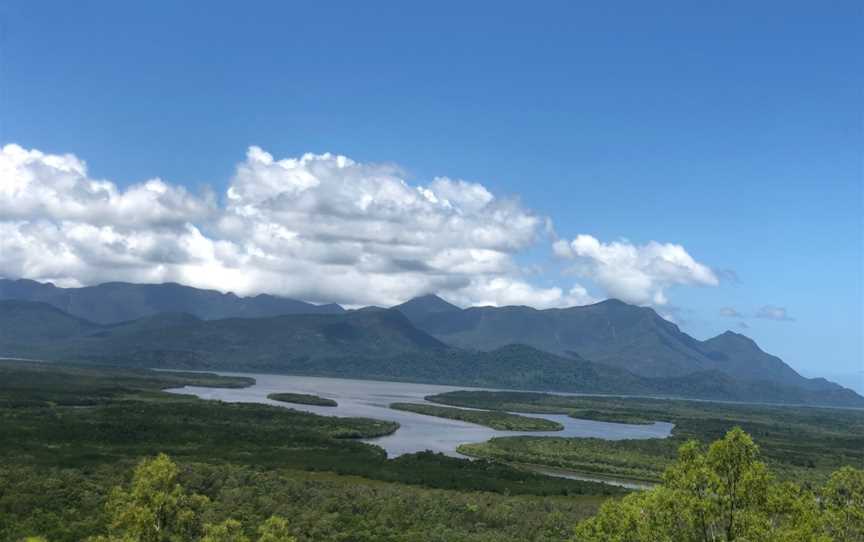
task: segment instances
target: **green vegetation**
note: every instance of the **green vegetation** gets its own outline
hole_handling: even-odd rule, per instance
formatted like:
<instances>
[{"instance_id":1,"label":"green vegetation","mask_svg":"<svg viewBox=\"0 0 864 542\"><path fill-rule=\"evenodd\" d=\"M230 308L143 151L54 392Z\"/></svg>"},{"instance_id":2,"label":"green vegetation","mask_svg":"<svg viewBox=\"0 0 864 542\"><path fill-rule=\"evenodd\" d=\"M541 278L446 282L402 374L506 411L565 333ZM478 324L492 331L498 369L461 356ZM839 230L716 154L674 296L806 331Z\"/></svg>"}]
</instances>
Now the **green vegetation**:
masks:
<instances>
[{"instance_id":1,"label":"green vegetation","mask_svg":"<svg viewBox=\"0 0 864 542\"><path fill-rule=\"evenodd\" d=\"M111 534L112 514L104 507L111 497L111 488L128 484L127 475L142 458L168 453L178 465L178 481L192 493L208 497L210 504L202 513L202 524L212 524L210 535L237 527L223 523L232 519L240 522L245 536L256 541L256 528L274 515L284 517L298 542L364 541L565 541L576 521L594 513L605 496L624 493L607 485L552 478L487 461L468 461L431 453L409 454L389 461L381 449L348 437L373 437L394 431L395 424L376 420L324 417L268 405L224 403L159 392L166 386L214 384L223 377L16 362L0 363L0 540L17 540L39 534L51 542L79 542L93 536ZM225 380L239 386L250 382Z\"/></svg>"},{"instance_id":2,"label":"green vegetation","mask_svg":"<svg viewBox=\"0 0 864 542\"><path fill-rule=\"evenodd\" d=\"M290 393L274 393L267 396L269 399L282 402L319 406L337 407L338 403L334 400L310 394Z\"/></svg>"},{"instance_id":3,"label":"green vegetation","mask_svg":"<svg viewBox=\"0 0 864 542\"><path fill-rule=\"evenodd\" d=\"M16 471L0 493L0 510L10 522L0 523L0 535L12 534L11 540L41 541L82 540L89 542L374 542L453 541L468 542L517 541L564 541L572 531L571 542L852 542L864 540L864 470L846 467L835 472L824 486L815 490L790 482L777 482L760 457L759 448L741 428L735 428L705 450L697 441L689 441L680 447L677 461L664 472L662 486L605 501L593 518L584 514L597 504L586 498L549 499L420 489L327 475L274 470L262 471L234 465L177 465L165 454L139 461L130 483L122 482L106 492L99 483L104 472L73 473L91 483L70 485L69 471L61 472L58 479L39 478L31 472ZM44 510L25 507L38 490L41 503L55 499L71 504L53 516ZM19 517L5 510L9 495L27 517ZM20 532L43 532L55 528L47 538L23 537ZM85 528L95 533L82 539Z\"/></svg>"},{"instance_id":4,"label":"green vegetation","mask_svg":"<svg viewBox=\"0 0 864 542\"><path fill-rule=\"evenodd\" d=\"M572 470L659 482L663 473L676 459L678 446L691 439L706 443L719 439L732 427L740 426L760 442L765 459L780 478L822 484L832 472L846 465L864 467L864 412L857 410L732 404L692 401L613 397L561 396L540 393L457 391L429 397L431 401L459 406L497 410L570 414L575 417L607 421L646 422L650 420L667 421L675 424L671 439L612 440L525 436L496 438L488 442L461 446L460 452L473 456L516 463L545 465Z\"/></svg>"},{"instance_id":5,"label":"green vegetation","mask_svg":"<svg viewBox=\"0 0 864 542\"><path fill-rule=\"evenodd\" d=\"M760 458L759 449L748 434L735 427L704 452L696 441L689 441L680 447L677 461L664 472L662 485L650 490L631 494L623 499L606 501L598 515L577 525L573 542L632 542L655 541L707 542L806 542L851 542L864 540L864 470L846 467L833 473L827 483L817 491L789 482L778 484Z\"/></svg>"},{"instance_id":6,"label":"green vegetation","mask_svg":"<svg viewBox=\"0 0 864 542\"><path fill-rule=\"evenodd\" d=\"M187 493L205 496L210 502L203 512L202 523L217 525L231 519L240 522L246 535L255 539L255 528L274 515L286 518L290 534L304 542L565 542L577 522L596 513L603 498L588 496L549 497L527 495L510 496L488 492L441 490L332 474L226 463L213 464L178 462L178 481ZM86 470L51 467L0 467L1 492L0 499L0 540L14 541L38 532L50 542L77 542L109 532L112 517L106 509L113 487L130 485L129 473L136 465L132 462L121 465L105 464Z\"/></svg>"},{"instance_id":7,"label":"green vegetation","mask_svg":"<svg viewBox=\"0 0 864 542\"><path fill-rule=\"evenodd\" d=\"M594 408L593 398L528 392L495 392L455 391L424 397L428 401L443 404L472 408L489 409L501 411L513 411L531 413L565 414L574 418L617 423L650 425L656 421L633 409Z\"/></svg>"},{"instance_id":8,"label":"green vegetation","mask_svg":"<svg viewBox=\"0 0 864 542\"><path fill-rule=\"evenodd\" d=\"M467 456L524 464L542 465L579 472L604 475L627 479L657 482L664 469L674 460L674 445L667 440L655 439L610 441L593 438L573 438L517 436L513 437L496 437L485 443L464 444L458 447L459 452Z\"/></svg>"},{"instance_id":9,"label":"green vegetation","mask_svg":"<svg viewBox=\"0 0 864 542\"><path fill-rule=\"evenodd\" d=\"M864 541L864 474L861 470L861 412L767 407L616 398L569 398L574 409L606 416L664 418L679 424L675 431L725 432L707 451L680 435L661 440L608 442L586 439L518 437L500 442L573 443L580 448L559 453L569 460L595 458L598 472L617 462L629 477L665 469L657 489L630 494L604 485L545 477L486 460L468 461L430 453L410 454L389 461L379 448L347 438L381 435L395 429L394 424L373 420L324 417L266 405L223 403L161 393L162 388L183 385L249 385L250 381L216 376L0 361L0 540L15 541L38 535L48 542L418 542L562 542L575 535L574 542L665 540L671 542L835 542ZM537 394L484 395L480 392L461 392L449 398L507 406L522 405L541 412L561 407L560 400ZM739 418L753 428L765 445L763 465L759 450L741 429L721 429ZM780 465L779 480L807 471L800 484L775 481L768 468ZM669 443L682 444L669 459L652 465L646 458L665 458ZM791 462L798 457L814 459L817 452L826 455L811 467ZM825 474L832 462L853 465Z\"/></svg>"},{"instance_id":10,"label":"green vegetation","mask_svg":"<svg viewBox=\"0 0 864 542\"><path fill-rule=\"evenodd\" d=\"M140 399L156 394L164 400L172 396L156 393L163 389L187 386L196 386L230 388L242 388L254 384L254 379L246 377L224 376L202 373L165 372L140 369L110 369L88 365L76 365L0 360L0 407L51 406L91 406L119 401L132 395Z\"/></svg>"},{"instance_id":11,"label":"green vegetation","mask_svg":"<svg viewBox=\"0 0 864 542\"><path fill-rule=\"evenodd\" d=\"M129 489L117 486L111 491L105 507L109 520L109 535L90 538L91 542L122 542L129 541L154 542L192 541L209 542L250 542L241 522L231 518L217 524L203 523L203 516L211 500L203 495L187 493L178 482L179 468L163 453L155 458L143 460L136 468ZM296 542L295 538L291 537L286 519L274 515L261 524L258 530L258 542Z\"/></svg>"},{"instance_id":12,"label":"green vegetation","mask_svg":"<svg viewBox=\"0 0 864 542\"><path fill-rule=\"evenodd\" d=\"M514 431L559 431L563 429L562 425L554 421L517 415L505 412L499 412L484 410L470 410L412 403L392 403L389 408L444 418L464 421L492 428L497 430Z\"/></svg>"}]
</instances>

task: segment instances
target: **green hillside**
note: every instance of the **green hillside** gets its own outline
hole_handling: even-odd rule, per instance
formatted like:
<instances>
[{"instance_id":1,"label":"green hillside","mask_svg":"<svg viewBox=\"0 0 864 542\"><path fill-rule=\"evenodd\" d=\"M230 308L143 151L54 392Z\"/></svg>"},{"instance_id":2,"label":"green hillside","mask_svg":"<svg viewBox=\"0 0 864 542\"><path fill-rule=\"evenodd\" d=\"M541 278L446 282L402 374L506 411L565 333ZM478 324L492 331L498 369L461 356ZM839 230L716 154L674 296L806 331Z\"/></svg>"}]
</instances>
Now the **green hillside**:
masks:
<instances>
[{"instance_id":1,"label":"green hillside","mask_svg":"<svg viewBox=\"0 0 864 542\"><path fill-rule=\"evenodd\" d=\"M496 388L591 393L657 395L740 401L754 401L851 406L864 406L864 399L851 391L830 384L816 389L763 380L738 379L716 369L689 373L681 376L648 378L616 366L587 360L575 354L560 356L525 345L509 344L487 352L453 348L417 328L398 310L355 311L336 315L293 315L252 319L202 320L184 313L166 313L120 324L99 325L73 317L47 304L0 300L0 320L5 324L0 339L0 352L10 356L97 363L120 366L183 369L214 369L408 381Z\"/></svg>"}]
</instances>

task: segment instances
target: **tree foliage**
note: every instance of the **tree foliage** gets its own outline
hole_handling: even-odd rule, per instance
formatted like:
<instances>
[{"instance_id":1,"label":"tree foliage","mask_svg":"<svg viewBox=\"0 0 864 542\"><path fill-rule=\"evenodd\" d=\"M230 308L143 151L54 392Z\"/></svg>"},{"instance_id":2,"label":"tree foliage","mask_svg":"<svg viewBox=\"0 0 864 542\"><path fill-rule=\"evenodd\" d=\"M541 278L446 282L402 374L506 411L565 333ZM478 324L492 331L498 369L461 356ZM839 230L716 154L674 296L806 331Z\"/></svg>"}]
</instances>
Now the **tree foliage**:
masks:
<instances>
[{"instance_id":1,"label":"tree foliage","mask_svg":"<svg viewBox=\"0 0 864 542\"><path fill-rule=\"evenodd\" d=\"M108 541L163 542L183 542L197 538L201 532L201 515L210 500L204 496L186 493L177 480L179 470L166 454L161 454L154 458L144 460L136 467L130 488L115 487L111 492L106 507L110 520Z\"/></svg>"},{"instance_id":2,"label":"tree foliage","mask_svg":"<svg viewBox=\"0 0 864 542\"><path fill-rule=\"evenodd\" d=\"M277 516L270 516L258 529L259 538L257 542L295 542L296 540L290 533L288 523L284 518Z\"/></svg>"},{"instance_id":3,"label":"tree foliage","mask_svg":"<svg viewBox=\"0 0 864 542\"><path fill-rule=\"evenodd\" d=\"M822 489L815 490L790 482L776 482L759 456L759 449L748 434L736 427L706 449L693 440L680 447L678 461L665 472L662 484L651 490L634 492L621 499L608 499L597 515L578 524L573 542L864 542L864 470L848 467L836 471ZM251 503L232 482L231 499L221 503L185 489L179 482L179 469L166 454L139 462L128 487L117 487L109 493L105 507L108 518L108 534L89 539L93 542L293 542L319 539L317 529L329 530L323 523L346 521L325 510L316 510L315 519L293 533L286 518L271 514L276 502L269 502L264 492ZM369 503L353 502L352 523L338 540L437 540L437 535L430 531L405 532L405 537L382 536L381 525L365 521ZM504 520L490 517L487 509L470 499L462 504L462 513L479 524ZM240 471L236 475L247 485L257 486L259 477ZM200 479L191 486L212 485L212 481ZM392 522L398 522L395 508L390 516Z\"/></svg>"},{"instance_id":4,"label":"tree foliage","mask_svg":"<svg viewBox=\"0 0 864 542\"><path fill-rule=\"evenodd\" d=\"M154 458L142 460L136 468L129 488L116 487L112 491L106 504L106 510L110 518L109 535L92 538L90 542L253 542L247 535L242 523L231 518L215 524L203 524L202 519L211 501L205 496L187 492L177 481L179 470L175 463L164 453ZM272 516L258 528L258 542L297 542L289 533L287 521L277 516Z\"/></svg>"},{"instance_id":5,"label":"tree foliage","mask_svg":"<svg viewBox=\"0 0 864 542\"><path fill-rule=\"evenodd\" d=\"M703 451L697 442L691 441L680 447L678 461L665 472L662 484L651 490L632 494L620 500L608 500L596 516L577 525L574 542L770 542L851 542L864 540L864 471L848 467L837 472L818 494L791 482L777 483L759 457L759 448L741 428L735 428Z\"/></svg>"},{"instance_id":6,"label":"tree foliage","mask_svg":"<svg viewBox=\"0 0 864 542\"><path fill-rule=\"evenodd\" d=\"M827 532L837 540L841 540L853 542L864 541L864 470L845 467L833 474L823 490L820 498L824 509L824 521Z\"/></svg>"}]
</instances>

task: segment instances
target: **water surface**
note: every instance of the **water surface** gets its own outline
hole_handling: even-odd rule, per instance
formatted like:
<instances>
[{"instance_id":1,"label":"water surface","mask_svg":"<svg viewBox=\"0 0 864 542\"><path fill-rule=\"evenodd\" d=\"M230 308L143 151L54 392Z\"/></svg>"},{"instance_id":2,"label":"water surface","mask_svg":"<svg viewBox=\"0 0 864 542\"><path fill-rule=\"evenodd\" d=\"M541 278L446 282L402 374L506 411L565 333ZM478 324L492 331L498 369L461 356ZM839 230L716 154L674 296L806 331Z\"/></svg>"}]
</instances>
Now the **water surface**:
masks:
<instances>
[{"instance_id":1,"label":"water surface","mask_svg":"<svg viewBox=\"0 0 864 542\"><path fill-rule=\"evenodd\" d=\"M263 403L323 415L349 417L366 417L399 422L400 429L388 436L365 440L383 448L390 457L427 450L458 456L456 449L461 444L483 442L495 437L522 435L570 437L593 437L611 440L630 439L664 438L670 435L673 424L665 422L656 422L650 425L636 425L577 419L562 415L530 413L525 415L557 421L565 427L562 431L540 431L526 432L497 430L470 423L390 409L389 404L396 402L428 403L423 397L444 392L472 388L424 384L316 377L219 372L224 375L253 377L257 384L247 388L236 389L188 386L165 391L230 402ZM327 407L279 402L268 399L266 395L280 392L291 392L312 394L338 401L338 407Z\"/></svg>"}]
</instances>

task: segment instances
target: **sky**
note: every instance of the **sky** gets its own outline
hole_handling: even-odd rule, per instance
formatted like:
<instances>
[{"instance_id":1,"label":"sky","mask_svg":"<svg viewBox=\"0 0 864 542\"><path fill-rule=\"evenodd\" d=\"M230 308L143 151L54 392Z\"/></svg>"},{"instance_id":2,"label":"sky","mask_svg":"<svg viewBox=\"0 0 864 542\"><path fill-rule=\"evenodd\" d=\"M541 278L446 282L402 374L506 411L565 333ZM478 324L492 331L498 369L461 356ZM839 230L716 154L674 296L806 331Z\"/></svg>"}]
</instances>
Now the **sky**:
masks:
<instances>
[{"instance_id":1,"label":"sky","mask_svg":"<svg viewBox=\"0 0 864 542\"><path fill-rule=\"evenodd\" d=\"M586 304L609 297L652 307L700 340L730 329L747 335L806 375L827 375L864 386L864 241L862 180L864 129L864 4L849 2L376 2L48 2L29 0L0 2L0 276L33 278L71 286L118 280L149 282L173 281L242 294L270 293L319 302L389 305L432 291L462 306L524 304L540 308Z\"/></svg>"}]
</instances>

